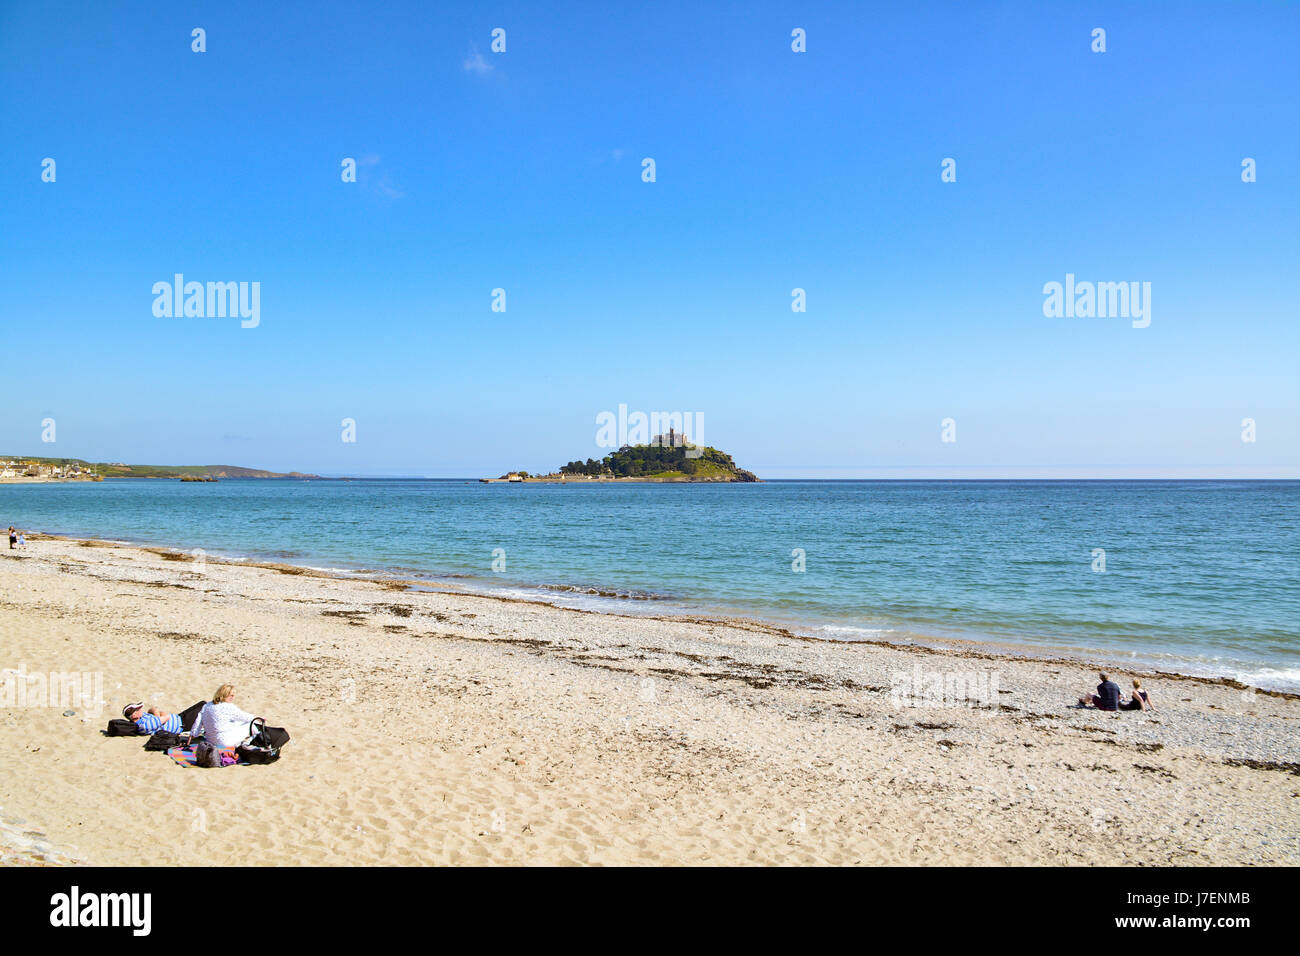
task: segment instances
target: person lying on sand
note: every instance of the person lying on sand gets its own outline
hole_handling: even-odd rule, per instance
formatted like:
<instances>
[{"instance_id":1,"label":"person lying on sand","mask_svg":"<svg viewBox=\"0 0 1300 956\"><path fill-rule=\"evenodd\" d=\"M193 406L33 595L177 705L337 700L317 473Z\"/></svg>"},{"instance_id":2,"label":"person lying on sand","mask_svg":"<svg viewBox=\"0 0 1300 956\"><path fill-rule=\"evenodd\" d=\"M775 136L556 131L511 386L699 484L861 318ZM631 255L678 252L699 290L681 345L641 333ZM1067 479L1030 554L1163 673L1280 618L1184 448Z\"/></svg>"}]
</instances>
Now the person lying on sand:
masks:
<instances>
[{"instance_id":1,"label":"person lying on sand","mask_svg":"<svg viewBox=\"0 0 1300 956\"><path fill-rule=\"evenodd\" d=\"M235 688L229 684L223 684L215 693L211 702L204 705L190 729L191 740L201 735L208 744L216 748L238 747L249 735L249 726L255 717L242 711L233 702Z\"/></svg>"},{"instance_id":2,"label":"person lying on sand","mask_svg":"<svg viewBox=\"0 0 1300 956\"><path fill-rule=\"evenodd\" d=\"M1141 711L1154 710L1154 707L1150 700L1149 695L1142 687L1139 679L1135 678L1133 681L1133 695L1131 699L1120 704L1121 710L1137 710Z\"/></svg>"},{"instance_id":3,"label":"person lying on sand","mask_svg":"<svg viewBox=\"0 0 1300 956\"><path fill-rule=\"evenodd\" d=\"M134 722L140 732L152 735L161 729L171 733L180 734L182 730L182 722L179 714L170 714L155 707L146 708L143 702L128 704L123 710L123 717Z\"/></svg>"},{"instance_id":4,"label":"person lying on sand","mask_svg":"<svg viewBox=\"0 0 1300 956\"><path fill-rule=\"evenodd\" d=\"M1101 672L1099 676L1101 681L1097 688L1097 693L1079 699L1079 705L1085 707L1090 705L1104 711L1118 711L1120 707L1121 696L1122 692L1119 686L1111 680L1105 672Z\"/></svg>"}]
</instances>

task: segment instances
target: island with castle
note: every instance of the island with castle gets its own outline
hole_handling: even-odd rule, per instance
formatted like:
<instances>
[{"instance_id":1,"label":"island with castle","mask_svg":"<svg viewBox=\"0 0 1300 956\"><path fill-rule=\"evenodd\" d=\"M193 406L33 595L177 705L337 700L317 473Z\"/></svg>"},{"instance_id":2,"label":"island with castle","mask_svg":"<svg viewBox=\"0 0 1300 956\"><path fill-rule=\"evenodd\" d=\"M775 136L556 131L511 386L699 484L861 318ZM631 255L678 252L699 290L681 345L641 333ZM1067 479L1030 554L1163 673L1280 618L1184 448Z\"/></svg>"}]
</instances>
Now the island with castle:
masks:
<instances>
[{"instance_id":1,"label":"island with castle","mask_svg":"<svg viewBox=\"0 0 1300 956\"><path fill-rule=\"evenodd\" d=\"M572 461L552 473L536 475L521 470L509 472L497 478L481 478L482 483L584 483L607 482L721 483L728 482L756 482L760 480L754 473L738 467L730 455L715 448L691 443L685 434L670 428L668 433L657 435L650 443L642 445L625 445L600 460Z\"/></svg>"}]
</instances>

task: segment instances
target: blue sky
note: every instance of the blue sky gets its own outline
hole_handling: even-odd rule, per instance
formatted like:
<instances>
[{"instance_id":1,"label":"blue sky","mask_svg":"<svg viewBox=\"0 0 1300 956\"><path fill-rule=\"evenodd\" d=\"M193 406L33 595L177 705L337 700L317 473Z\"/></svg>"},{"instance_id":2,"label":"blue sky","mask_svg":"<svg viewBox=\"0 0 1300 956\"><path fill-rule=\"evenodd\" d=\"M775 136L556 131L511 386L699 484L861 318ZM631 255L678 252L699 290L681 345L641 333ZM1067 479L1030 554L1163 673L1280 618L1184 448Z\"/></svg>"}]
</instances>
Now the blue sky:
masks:
<instances>
[{"instance_id":1,"label":"blue sky","mask_svg":"<svg viewBox=\"0 0 1300 956\"><path fill-rule=\"evenodd\" d=\"M1297 4L607 4L34 4L0 4L0 342L5 360L0 452L156 463L224 463L325 473L476 476L597 456L595 416L605 410L683 411L703 416L702 437L765 477L1147 475L1300 476L1296 263L1300 234L1300 76L1294 68ZM1124 318L1045 318L1042 286L1069 273L1081 280L1151 282L1151 325L1137 330ZM260 326L225 318L155 318L151 287L181 271L188 280L261 282ZM343 158L359 160L358 183L340 181ZM1258 182L1241 182L1242 158L1256 159ZM807 30L807 53L790 51L793 28ZM791 312L792 288L807 290L807 312ZM507 312L490 311L492 289L506 289ZM657 181L642 182L641 158L655 158ZM940 182L945 157L957 161L957 182ZM941 442L941 420L955 419L957 442ZM341 441L341 419L356 420L356 443ZM1257 442L1241 442L1242 419L1256 420ZM191 52L193 28L206 30L206 53ZM42 443L42 419L55 419L57 442ZM495 27L506 29L506 53L490 51ZM1106 29L1106 53L1090 50L1095 27ZM56 160L56 182L41 182L43 158Z\"/></svg>"}]
</instances>

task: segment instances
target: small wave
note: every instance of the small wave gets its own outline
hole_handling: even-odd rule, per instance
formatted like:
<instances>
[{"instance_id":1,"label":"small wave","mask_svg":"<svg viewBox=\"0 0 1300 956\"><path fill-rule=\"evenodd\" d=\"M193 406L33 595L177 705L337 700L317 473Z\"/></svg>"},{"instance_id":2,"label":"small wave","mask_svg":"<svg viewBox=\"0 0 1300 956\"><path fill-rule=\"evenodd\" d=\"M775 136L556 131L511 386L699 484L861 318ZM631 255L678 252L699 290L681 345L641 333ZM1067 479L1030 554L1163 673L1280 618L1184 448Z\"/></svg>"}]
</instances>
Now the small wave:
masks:
<instances>
[{"instance_id":1,"label":"small wave","mask_svg":"<svg viewBox=\"0 0 1300 956\"><path fill-rule=\"evenodd\" d=\"M1261 667L1257 668L1240 668L1230 671L1226 676L1255 688L1282 690L1294 693L1300 691L1300 668L1278 668Z\"/></svg>"},{"instance_id":2,"label":"small wave","mask_svg":"<svg viewBox=\"0 0 1300 956\"><path fill-rule=\"evenodd\" d=\"M574 585L562 585L545 584L536 586L538 589L578 595L628 600L664 601L673 600L671 596L657 593L637 590L623 590Z\"/></svg>"},{"instance_id":3,"label":"small wave","mask_svg":"<svg viewBox=\"0 0 1300 956\"><path fill-rule=\"evenodd\" d=\"M813 630L812 635L830 640L851 641L868 641L875 640L891 633L890 629L840 625L823 625Z\"/></svg>"}]
</instances>

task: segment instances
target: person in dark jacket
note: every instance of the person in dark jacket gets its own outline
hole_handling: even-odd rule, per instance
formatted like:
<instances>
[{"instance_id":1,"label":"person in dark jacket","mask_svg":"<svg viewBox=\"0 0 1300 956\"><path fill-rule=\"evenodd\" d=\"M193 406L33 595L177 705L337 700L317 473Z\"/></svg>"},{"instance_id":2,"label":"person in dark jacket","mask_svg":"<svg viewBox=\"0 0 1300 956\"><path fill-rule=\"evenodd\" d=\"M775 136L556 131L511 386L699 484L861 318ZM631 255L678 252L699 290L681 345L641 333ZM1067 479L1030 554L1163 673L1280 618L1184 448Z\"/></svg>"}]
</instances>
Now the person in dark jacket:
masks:
<instances>
[{"instance_id":1,"label":"person in dark jacket","mask_svg":"<svg viewBox=\"0 0 1300 956\"><path fill-rule=\"evenodd\" d=\"M1121 692L1119 685L1110 680L1106 673L1102 671L1099 675L1101 682L1097 688L1097 693L1079 699L1078 704L1085 707L1090 705L1105 711L1118 711L1120 706Z\"/></svg>"}]
</instances>

